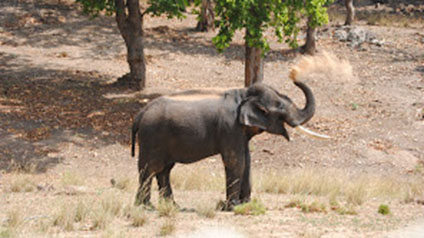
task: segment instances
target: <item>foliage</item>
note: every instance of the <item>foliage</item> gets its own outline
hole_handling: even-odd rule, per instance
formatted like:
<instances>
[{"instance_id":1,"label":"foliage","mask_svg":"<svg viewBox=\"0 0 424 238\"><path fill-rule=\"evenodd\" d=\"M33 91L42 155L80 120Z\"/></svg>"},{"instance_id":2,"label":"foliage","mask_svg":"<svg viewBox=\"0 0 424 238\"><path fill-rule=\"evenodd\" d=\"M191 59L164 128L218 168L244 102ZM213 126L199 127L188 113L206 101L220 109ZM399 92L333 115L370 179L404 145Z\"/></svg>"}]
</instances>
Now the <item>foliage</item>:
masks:
<instances>
[{"instance_id":1,"label":"foliage","mask_svg":"<svg viewBox=\"0 0 424 238\"><path fill-rule=\"evenodd\" d=\"M97 17L100 13L104 12L108 15L112 15L115 11L115 0L76 0L76 2L82 4L83 10L85 14L88 14L94 17Z\"/></svg>"},{"instance_id":2,"label":"foliage","mask_svg":"<svg viewBox=\"0 0 424 238\"><path fill-rule=\"evenodd\" d=\"M257 199L253 199L252 201L238 205L234 207L234 213L237 215L261 215L265 214L266 210L265 206L259 201Z\"/></svg>"},{"instance_id":3,"label":"foliage","mask_svg":"<svg viewBox=\"0 0 424 238\"><path fill-rule=\"evenodd\" d=\"M390 210L389 206L385 204L381 204L378 209L378 213L383 214L381 215L386 215L390 214Z\"/></svg>"},{"instance_id":4,"label":"foliage","mask_svg":"<svg viewBox=\"0 0 424 238\"><path fill-rule=\"evenodd\" d=\"M147 2L148 6L142 14L151 14L155 16L166 14L168 18L176 17L180 19L184 17L183 12L188 4L188 0L148 0ZM84 13L88 14L96 18L99 14L104 13L107 15L112 15L116 10L115 0L75 0L82 5ZM127 0L118 0L121 1L129 1Z\"/></svg>"},{"instance_id":5,"label":"foliage","mask_svg":"<svg viewBox=\"0 0 424 238\"><path fill-rule=\"evenodd\" d=\"M279 40L290 44L291 47L297 47L297 36L300 30L299 23L302 16L308 16L310 27L316 27L328 22L327 10L325 5L330 3L334 0L289 0L285 1L277 0L217 0L215 9L217 18L216 25L219 29L218 35L213 38L213 42L220 51L228 47L231 42L234 35L235 31L245 29L246 31L245 40L249 47L259 47L265 51L269 50L269 45L264 33L267 28L272 27L275 29L275 33Z\"/></svg>"},{"instance_id":6,"label":"foliage","mask_svg":"<svg viewBox=\"0 0 424 238\"><path fill-rule=\"evenodd\" d=\"M149 7L147 8L146 12L151 14L155 16L160 16L158 15L166 14L168 18L172 18L175 17L179 19L184 18L183 12L188 4L189 6L188 0L149 0L148 3L149 3Z\"/></svg>"}]
</instances>

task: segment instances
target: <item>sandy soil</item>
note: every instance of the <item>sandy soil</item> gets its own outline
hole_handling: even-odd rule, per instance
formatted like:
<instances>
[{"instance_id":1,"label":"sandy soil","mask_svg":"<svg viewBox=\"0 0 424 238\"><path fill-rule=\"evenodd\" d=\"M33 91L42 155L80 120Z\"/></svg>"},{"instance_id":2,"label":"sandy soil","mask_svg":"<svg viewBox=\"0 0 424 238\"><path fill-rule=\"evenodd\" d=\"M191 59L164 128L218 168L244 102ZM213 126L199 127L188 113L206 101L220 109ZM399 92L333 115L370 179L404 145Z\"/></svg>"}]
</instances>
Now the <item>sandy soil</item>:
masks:
<instances>
[{"instance_id":1,"label":"sandy soil","mask_svg":"<svg viewBox=\"0 0 424 238\"><path fill-rule=\"evenodd\" d=\"M210 87L241 87L243 83L243 35L237 34L231 47L219 55L210 41L216 32L200 33L192 30L196 23L195 16L190 14L182 21L147 16L144 23L146 39L147 87L142 93L114 86L113 82L128 71L125 55L126 50L112 17L100 17L92 20L81 15L78 5L65 2L60 5L55 1L19 1L7 0L0 3L0 143L0 191L1 195L0 206L2 211L18 207L25 211L27 217L47 216L43 209L47 205L86 196L95 199L101 192L111 190L110 179L126 175L131 178L132 190L119 194L125 202L132 203L137 176L135 159L130 158L129 143L129 129L134 114L149 100L160 95L186 89ZM357 22L359 26L385 42L382 46L365 43L360 48L354 48L333 38L333 33L340 27L334 22L319 31L319 55L313 61L313 70L302 78L313 89L318 105L316 114L307 127L331 136L330 140L314 140L290 130L292 141L288 143L283 138L266 134L255 137L251 143L253 164L252 170L258 173L270 170L285 171L292 169L312 168L319 170L338 169L355 178L367 174L405 179L422 172L424 161L424 38L422 27L403 28L372 26ZM231 213L219 212L214 219L201 218L194 212L178 213L174 237L183 237L197 229L215 227L233 229L244 237L414 237L400 229L411 224L411 231L422 228L424 208L419 197L409 203L380 199L370 200L357 208L358 215L340 215L332 212L304 214L297 209L284 208L292 196L263 193L255 193L267 206L267 214L260 216L236 216ZM288 79L289 68L302 61L301 57L271 37L271 51L266 55L265 82L291 97L299 105L303 105L303 95ZM133 228L123 219L116 221L104 231L85 229L69 232L55 231L54 236L67 237L138 235L145 237L157 236L159 227L166 219L152 212L148 224L139 228ZM224 191L194 191L176 190L176 200L181 206L196 209L197 204L207 204L224 198ZM39 187L38 191L27 193L10 193L9 186L18 175L10 173L11 168L26 170L30 167L33 172L30 177ZM69 172L83 178L86 191L76 195L61 184L61 177ZM224 174L218 157L195 165L181 166L176 170L184 171L207 167L213 173ZM383 202L391 204L392 215L387 217L376 213L377 207ZM20 236L46 236L23 229ZM0 211L0 222L7 220L7 213Z\"/></svg>"}]
</instances>

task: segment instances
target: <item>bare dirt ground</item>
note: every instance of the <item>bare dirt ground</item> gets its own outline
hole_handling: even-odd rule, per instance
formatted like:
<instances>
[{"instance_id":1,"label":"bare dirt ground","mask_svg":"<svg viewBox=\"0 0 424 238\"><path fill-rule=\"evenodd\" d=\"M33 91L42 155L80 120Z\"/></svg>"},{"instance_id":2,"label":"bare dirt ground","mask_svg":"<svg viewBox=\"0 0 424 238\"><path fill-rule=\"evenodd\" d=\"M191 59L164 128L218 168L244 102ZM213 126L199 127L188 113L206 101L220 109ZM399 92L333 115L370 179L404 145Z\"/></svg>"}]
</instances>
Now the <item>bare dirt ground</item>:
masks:
<instances>
[{"instance_id":1,"label":"bare dirt ground","mask_svg":"<svg viewBox=\"0 0 424 238\"><path fill-rule=\"evenodd\" d=\"M92 20L82 15L77 5L61 1L26 1L4 0L0 4L0 237L18 236L23 237L159 237L161 228L170 218L160 216L155 212L148 212L147 224L134 228L125 216L117 217L104 229L94 229L92 221L79 223L71 230L46 225L63 204L86 201L94 207L109 194L118 197L123 204L132 204L137 182L136 160L130 157L129 140L132 117L149 100L162 94L193 88L214 87L243 87L243 35L237 34L231 47L219 55L210 41L216 33L201 33L191 30L197 25L194 14L181 21L147 16L144 23L147 65L147 90L136 92L114 85L114 81L128 71L124 44L112 17L100 17ZM256 216L239 216L226 212L217 212L214 218L206 218L193 211L217 202L225 197L222 164L217 156L195 165L177 166L175 173L179 178L204 173L201 178L216 177L221 185L217 188L207 183L191 188L177 185L175 197L178 204L190 212L180 212L171 219L176 228L169 237L186 237L195 230L216 227L235 231L242 237L414 237L414 231L423 227L424 119L424 37L422 24L400 27L371 26L360 21L356 24L385 42L380 46L367 43L355 48L332 37L340 22L334 21L318 32L321 58L316 58L318 69L303 78L313 90L318 104L315 117L305 126L332 136L328 141L312 140L291 129L292 142L287 142L281 137L264 134L255 137L251 143L255 189L253 196L260 199L267 209L266 215ZM327 208L325 212L308 213L286 206L297 194L263 192L258 184L264 174L277 171L282 173L306 170L321 171L323 176L336 178L342 174L353 180L375 176L392 181L419 181L418 189L408 199L379 196L366 198L363 203L355 206L355 214L343 215ZM271 40L271 51L266 55L265 82L294 99L298 105L303 105L303 94L287 79L290 67L301 60L298 54L288 49L287 45ZM13 192L12 185L23 177L28 179L34 188L26 192ZM22 213L22 223L13 233L8 225L15 209ZM110 179L129 178L129 189L121 191L111 186ZM390 205L391 215L383 216L376 211L382 203ZM329 200L324 195L302 194L306 200ZM409 225L413 227L407 232L403 229ZM321 55L330 51L330 58Z\"/></svg>"}]
</instances>

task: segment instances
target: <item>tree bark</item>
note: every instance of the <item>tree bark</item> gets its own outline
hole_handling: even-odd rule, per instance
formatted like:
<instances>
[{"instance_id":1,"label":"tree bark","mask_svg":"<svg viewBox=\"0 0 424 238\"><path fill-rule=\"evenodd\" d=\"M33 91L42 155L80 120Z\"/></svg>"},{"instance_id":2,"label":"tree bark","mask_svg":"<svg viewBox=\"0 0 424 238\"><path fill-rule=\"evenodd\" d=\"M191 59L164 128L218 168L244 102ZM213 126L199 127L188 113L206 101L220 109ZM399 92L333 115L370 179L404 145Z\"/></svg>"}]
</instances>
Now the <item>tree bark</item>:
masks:
<instances>
[{"instance_id":1,"label":"tree bark","mask_svg":"<svg viewBox=\"0 0 424 238\"><path fill-rule=\"evenodd\" d=\"M345 20L345 25L351 25L353 23L355 16L355 11L353 3L353 0L345 0L345 6L347 11L346 22Z\"/></svg>"},{"instance_id":2,"label":"tree bark","mask_svg":"<svg viewBox=\"0 0 424 238\"><path fill-rule=\"evenodd\" d=\"M197 32L198 31L207 32L214 29L214 24L215 18L214 13L213 0L202 0L200 18L196 27Z\"/></svg>"},{"instance_id":3,"label":"tree bark","mask_svg":"<svg viewBox=\"0 0 424 238\"><path fill-rule=\"evenodd\" d=\"M315 27L311 27L310 23L311 19L309 18L308 17L307 28L306 41L304 45L302 47L302 52L306 54L313 55L315 54L316 50L316 29Z\"/></svg>"},{"instance_id":4,"label":"tree bark","mask_svg":"<svg viewBox=\"0 0 424 238\"><path fill-rule=\"evenodd\" d=\"M139 90L143 89L145 87L146 73L146 69L144 53L143 32L142 27L143 16L140 11L139 0L133 0L123 0L115 0L116 8L116 19L119 30L125 42L127 49L127 60L130 69L129 78L129 85L133 88Z\"/></svg>"},{"instance_id":5,"label":"tree bark","mask_svg":"<svg viewBox=\"0 0 424 238\"><path fill-rule=\"evenodd\" d=\"M263 80L263 72L264 64L262 55L262 51L260 48L247 46L249 45L246 41L245 46L245 87L248 87L253 84L257 82L262 82Z\"/></svg>"}]
</instances>

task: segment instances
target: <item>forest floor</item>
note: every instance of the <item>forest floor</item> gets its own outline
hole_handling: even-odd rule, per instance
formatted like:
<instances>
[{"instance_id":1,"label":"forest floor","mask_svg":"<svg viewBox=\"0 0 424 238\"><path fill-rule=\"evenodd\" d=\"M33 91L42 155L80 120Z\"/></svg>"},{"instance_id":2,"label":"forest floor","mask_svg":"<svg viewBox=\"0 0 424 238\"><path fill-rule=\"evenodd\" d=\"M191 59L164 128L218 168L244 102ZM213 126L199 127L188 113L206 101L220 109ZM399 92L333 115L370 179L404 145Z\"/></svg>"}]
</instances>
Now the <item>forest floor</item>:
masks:
<instances>
[{"instance_id":1,"label":"forest floor","mask_svg":"<svg viewBox=\"0 0 424 238\"><path fill-rule=\"evenodd\" d=\"M366 42L356 47L333 36L341 28L342 21L335 18L318 32L318 55L308 61L276 39L268 31L271 47L265 58L265 82L290 97L300 106L304 103L303 95L288 79L288 73L293 64L309 62L310 70L301 78L313 89L317 102L316 115L304 126L331 136L330 140L315 140L290 130L292 141L265 133L255 137L251 142L253 197L267 209L264 215L238 215L214 210L215 205L225 197L223 168L219 157L214 156L196 164L178 165L173 171L171 181L175 189L175 200L183 210L177 211L158 205L157 188L153 191L153 202L159 208L155 211L137 210L140 217L132 212L137 182L136 159L130 157L130 128L133 116L151 99L164 94L194 88L217 87L242 87L244 80L244 57L243 34L237 33L231 46L220 55L210 41L217 32L202 33L194 31L196 16L190 13L185 20L169 20L165 17L145 17L144 22L147 69L147 85L145 91L135 92L115 84L116 79L128 72L125 46L112 17L103 16L93 19L83 16L78 5L65 1L3 0L0 6L0 237L215 237L300 237L417 237L424 232L424 76L424 20L410 21L406 24L393 18L388 22L364 20L371 8L359 8L357 27L379 39L377 44ZM378 208L386 204L391 212L386 215ZM133 224L137 219L145 223L139 226Z\"/></svg>"}]
</instances>

